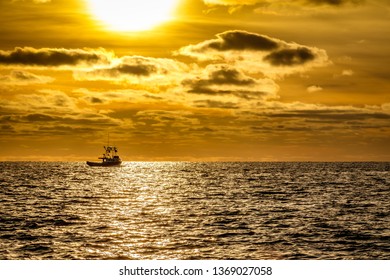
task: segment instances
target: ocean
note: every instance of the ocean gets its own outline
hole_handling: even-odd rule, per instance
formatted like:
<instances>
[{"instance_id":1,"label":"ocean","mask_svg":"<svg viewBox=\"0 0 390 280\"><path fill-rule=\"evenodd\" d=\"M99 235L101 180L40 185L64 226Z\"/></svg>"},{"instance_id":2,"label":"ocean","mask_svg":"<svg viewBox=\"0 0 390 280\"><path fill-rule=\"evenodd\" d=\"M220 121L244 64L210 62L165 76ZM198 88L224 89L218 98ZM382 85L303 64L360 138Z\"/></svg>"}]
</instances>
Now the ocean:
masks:
<instances>
[{"instance_id":1,"label":"ocean","mask_svg":"<svg viewBox=\"0 0 390 280\"><path fill-rule=\"evenodd\" d=\"M390 258L390 163L371 162L347 163L275 162L234 162L230 163L182 162L124 162L122 166L109 168L89 167L83 162L0 162L0 259L27 260L117 259L142 260L227 260L231 259L244 260L278 259L287 260L326 259L330 260L351 259L377 260Z\"/></svg>"}]
</instances>

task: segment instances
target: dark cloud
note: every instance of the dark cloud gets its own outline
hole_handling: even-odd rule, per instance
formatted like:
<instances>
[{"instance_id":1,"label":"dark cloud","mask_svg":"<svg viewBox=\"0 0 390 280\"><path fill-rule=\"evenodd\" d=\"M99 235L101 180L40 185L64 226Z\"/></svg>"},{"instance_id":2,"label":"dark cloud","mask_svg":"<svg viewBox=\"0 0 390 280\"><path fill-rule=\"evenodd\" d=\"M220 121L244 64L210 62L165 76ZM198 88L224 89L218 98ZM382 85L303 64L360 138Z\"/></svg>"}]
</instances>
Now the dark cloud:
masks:
<instances>
[{"instance_id":1,"label":"dark cloud","mask_svg":"<svg viewBox=\"0 0 390 280\"><path fill-rule=\"evenodd\" d=\"M109 60L109 54L104 51L100 50L65 49L46 48L38 49L27 47L22 48L18 47L11 51L4 51L0 50L0 64L7 65L43 66L51 67L66 66L74 66L84 64L107 63Z\"/></svg>"},{"instance_id":2,"label":"dark cloud","mask_svg":"<svg viewBox=\"0 0 390 280\"><path fill-rule=\"evenodd\" d=\"M183 85L190 88L187 92L194 93L198 93L213 94L211 93L225 94L232 93L233 89L225 89L230 86L243 87L250 87L255 85L256 81L251 78L246 76L237 70L225 65L220 65L218 66L214 66L209 73L207 78L203 78L197 77L193 79L187 79L183 81ZM218 89L212 88L217 85Z\"/></svg>"},{"instance_id":3,"label":"dark cloud","mask_svg":"<svg viewBox=\"0 0 390 280\"><path fill-rule=\"evenodd\" d=\"M246 73L253 74L262 74L267 77L275 77L276 75L280 77L293 73L305 71L314 67L326 66L329 62L326 51L318 48L302 45L292 42L288 42L263 35L251 33L243 31L227 31L217 35L218 39L204 41L194 45L189 45L182 48L176 53L195 58L200 61L209 61L213 63L224 63L232 66ZM275 68L279 66L286 66L282 68Z\"/></svg>"},{"instance_id":4,"label":"dark cloud","mask_svg":"<svg viewBox=\"0 0 390 280\"><path fill-rule=\"evenodd\" d=\"M39 125L63 125L75 127L88 127L113 126L117 126L119 122L106 116L95 114L88 115L76 114L68 116L60 116L49 113L41 112L43 113L31 113L23 115L11 115L5 116L0 119L0 123L10 125L20 123L27 123ZM37 127L31 126L35 129Z\"/></svg>"},{"instance_id":5,"label":"dark cloud","mask_svg":"<svg viewBox=\"0 0 390 280\"><path fill-rule=\"evenodd\" d=\"M98 76L101 75L101 76L116 77L123 75L145 76L148 76L152 74L157 72L157 67L151 64L129 64L123 63L125 64L120 64L112 67L99 69L91 71L89 72Z\"/></svg>"},{"instance_id":6,"label":"dark cloud","mask_svg":"<svg viewBox=\"0 0 390 280\"><path fill-rule=\"evenodd\" d=\"M137 56L125 56L113 61L112 65L105 67L101 67L88 71L74 71L74 77L79 80L99 80L120 81L127 80L133 82L140 82L139 78L151 79L160 77L164 77L164 81L168 81L173 75L168 75L174 73L183 73L184 69L188 68L185 64L171 59L157 58Z\"/></svg>"},{"instance_id":7,"label":"dark cloud","mask_svg":"<svg viewBox=\"0 0 390 280\"><path fill-rule=\"evenodd\" d=\"M206 41L202 48L207 48L214 49L219 51L234 50L270 50L274 49L278 47L278 43L268 36L251 33L244 31L227 31L216 35L217 39Z\"/></svg>"},{"instance_id":8,"label":"dark cloud","mask_svg":"<svg viewBox=\"0 0 390 280\"><path fill-rule=\"evenodd\" d=\"M153 65L132 65L124 64L117 67L116 68L117 71L121 73L128 74L130 74L140 76L147 76L153 73L157 72L157 67Z\"/></svg>"},{"instance_id":9,"label":"dark cloud","mask_svg":"<svg viewBox=\"0 0 390 280\"><path fill-rule=\"evenodd\" d=\"M325 4L327 5L338 6L349 3L357 4L363 2L363 0L305 0L306 2L310 4L321 5Z\"/></svg>"},{"instance_id":10,"label":"dark cloud","mask_svg":"<svg viewBox=\"0 0 390 280\"><path fill-rule=\"evenodd\" d=\"M5 115L6 112L4 111L0 111L0 112L2 116L0 118L0 124L11 123L9 122L14 122L14 116L10 115ZM0 108L1 109L2 109L1 105Z\"/></svg>"},{"instance_id":11,"label":"dark cloud","mask_svg":"<svg viewBox=\"0 0 390 280\"><path fill-rule=\"evenodd\" d=\"M288 66L301 65L313 60L316 58L315 54L309 49L305 47L300 47L296 49L284 49L276 51L273 52L266 56L265 56L264 60L275 66Z\"/></svg>"},{"instance_id":12,"label":"dark cloud","mask_svg":"<svg viewBox=\"0 0 390 280\"><path fill-rule=\"evenodd\" d=\"M230 30L216 35L217 39L208 40L196 45L192 45L182 48L179 52L180 54L185 55L189 53L196 52L200 53L205 52L212 50L219 51L242 51L246 50L257 51L267 51L275 49L279 47L279 41L273 39L267 36L238 30Z\"/></svg>"},{"instance_id":13,"label":"dark cloud","mask_svg":"<svg viewBox=\"0 0 390 280\"><path fill-rule=\"evenodd\" d=\"M269 116L280 118L286 118L290 119L292 118L315 119L327 120L336 121L353 121L351 120L359 121L363 121L372 119L383 120L390 120L390 114L382 112L365 112L354 110L334 110L330 109L326 110L316 109L318 110L301 110L289 111L282 113L274 113Z\"/></svg>"},{"instance_id":14,"label":"dark cloud","mask_svg":"<svg viewBox=\"0 0 390 280\"><path fill-rule=\"evenodd\" d=\"M95 97L92 97L89 99L91 103L95 104L99 104L103 103L103 100L99 98Z\"/></svg>"},{"instance_id":15,"label":"dark cloud","mask_svg":"<svg viewBox=\"0 0 390 280\"><path fill-rule=\"evenodd\" d=\"M252 78L246 77L241 73L238 70L227 67L220 67L222 68L211 73L210 74L208 82L212 84L225 85L225 84L234 85L241 85L246 86L255 84L255 82Z\"/></svg>"},{"instance_id":16,"label":"dark cloud","mask_svg":"<svg viewBox=\"0 0 390 280\"><path fill-rule=\"evenodd\" d=\"M2 125L1 126L1 130L4 131L14 131L14 127L8 124L4 124Z\"/></svg>"},{"instance_id":17,"label":"dark cloud","mask_svg":"<svg viewBox=\"0 0 390 280\"><path fill-rule=\"evenodd\" d=\"M231 109L238 109L240 108L237 103L231 102L225 102L214 100L198 100L193 103L195 103L195 107L202 108L212 108Z\"/></svg>"},{"instance_id":18,"label":"dark cloud","mask_svg":"<svg viewBox=\"0 0 390 280\"><path fill-rule=\"evenodd\" d=\"M264 2L264 0L203 0L204 3L208 5L218 5L233 6L240 5L253 5L260 2Z\"/></svg>"},{"instance_id":19,"label":"dark cloud","mask_svg":"<svg viewBox=\"0 0 390 280\"><path fill-rule=\"evenodd\" d=\"M208 87L204 86L204 87L198 85L194 85L186 92L190 93L209 94L217 94L221 95L228 94L237 93L237 91L220 89L215 89Z\"/></svg>"},{"instance_id":20,"label":"dark cloud","mask_svg":"<svg viewBox=\"0 0 390 280\"><path fill-rule=\"evenodd\" d=\"M217 131L208 127L200 127L198 128L191 128L187 131L192 132L196 132L207 133L213 132Z\"/></svg>"},{"instance_id":21,"label":"dark cloud","mask_svg":"<svg viewBox=\"0 0 390 280\"><path fill-rule=\"evenodd\" d=\"M48 135L53 135L53 134L57 136L60 135L82 135L89 134L100 131L98 127L94 128L90 127L75 127L64 125L55 125L53 126L39 126L38 128L39 134Z\"/></svg>"},{"instance_id":22,"label":"dark cloud","mask_svg":"<svg viewBox=\"0 0 390 280\"><path fill-rule=\"evenodd\" d=\"M23 117L23 119L29 122L48 122L53 121L56 119L52 117L51 116L46 114L41 114L37 113L35 114L29 114Z\"/></svg>"}]
</instances>

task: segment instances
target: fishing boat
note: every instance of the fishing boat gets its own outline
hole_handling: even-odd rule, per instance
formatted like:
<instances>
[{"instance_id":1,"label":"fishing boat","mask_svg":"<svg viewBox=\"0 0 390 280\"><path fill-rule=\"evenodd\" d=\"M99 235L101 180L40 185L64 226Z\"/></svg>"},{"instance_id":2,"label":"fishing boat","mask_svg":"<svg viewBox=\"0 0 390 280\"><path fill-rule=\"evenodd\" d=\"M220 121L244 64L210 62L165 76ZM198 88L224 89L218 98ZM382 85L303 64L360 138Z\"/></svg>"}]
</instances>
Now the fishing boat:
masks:
<instances>
[{"instance_id":1,"label":"fishing boat","mask_svg":"<svg viewBox=\"0 0 390 280\"><path fill-rule=\"evenodd\" d=\"M102 157L98 157L103 161L99 162L95 162L87 161L87 165L91 166L106 167L117 166L121 165L122 162L118 154L118 150L117 147L113 146L104 146L104 148L105 152L104 152Z\"/></svg>"}]
</instances>

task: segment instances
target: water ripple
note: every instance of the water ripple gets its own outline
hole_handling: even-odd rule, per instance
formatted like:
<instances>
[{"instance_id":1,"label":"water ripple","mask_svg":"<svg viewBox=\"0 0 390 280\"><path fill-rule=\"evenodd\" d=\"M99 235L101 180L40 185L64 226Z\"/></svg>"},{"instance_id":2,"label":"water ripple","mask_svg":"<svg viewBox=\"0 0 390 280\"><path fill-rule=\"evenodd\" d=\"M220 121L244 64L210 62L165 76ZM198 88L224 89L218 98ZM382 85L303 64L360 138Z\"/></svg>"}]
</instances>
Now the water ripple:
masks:
<instances>
[{"instance_id":1,"label":"water ripple","mask_svg":"<svg viewBox=\"0 0 390 280\"><path fill-rule=\"evenodd\" d=\"M126 162L121 168L89 168L84 163L2 162L0 168L0 258L5 259L388 259L390 255L389 211L390 207L390 163L190 163L186 162L136 163Z\"/></svg>"}]
</instances>

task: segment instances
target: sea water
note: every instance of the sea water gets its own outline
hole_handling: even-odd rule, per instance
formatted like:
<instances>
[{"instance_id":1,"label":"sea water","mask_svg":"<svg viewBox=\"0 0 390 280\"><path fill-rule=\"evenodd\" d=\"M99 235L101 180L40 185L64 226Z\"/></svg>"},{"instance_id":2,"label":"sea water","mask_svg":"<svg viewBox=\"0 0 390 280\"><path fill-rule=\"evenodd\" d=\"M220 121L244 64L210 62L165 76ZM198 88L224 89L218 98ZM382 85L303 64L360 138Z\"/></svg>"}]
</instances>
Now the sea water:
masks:
<instances>
[{"instance_id":1,"label":"sea water","mask_svg":"<svg viewBox=\"0 0 390 280\"><path fill-rule=\"evenodd\" d=\"M0 167L0 259L134 259L138 260L195 259L390 259L390 163L261 163L255 162L231 163L153 162L126 162L120 167L103 168L99 167L89 167L84 163L42 162L1 162Z\"/></svg>"}]
</instances>

